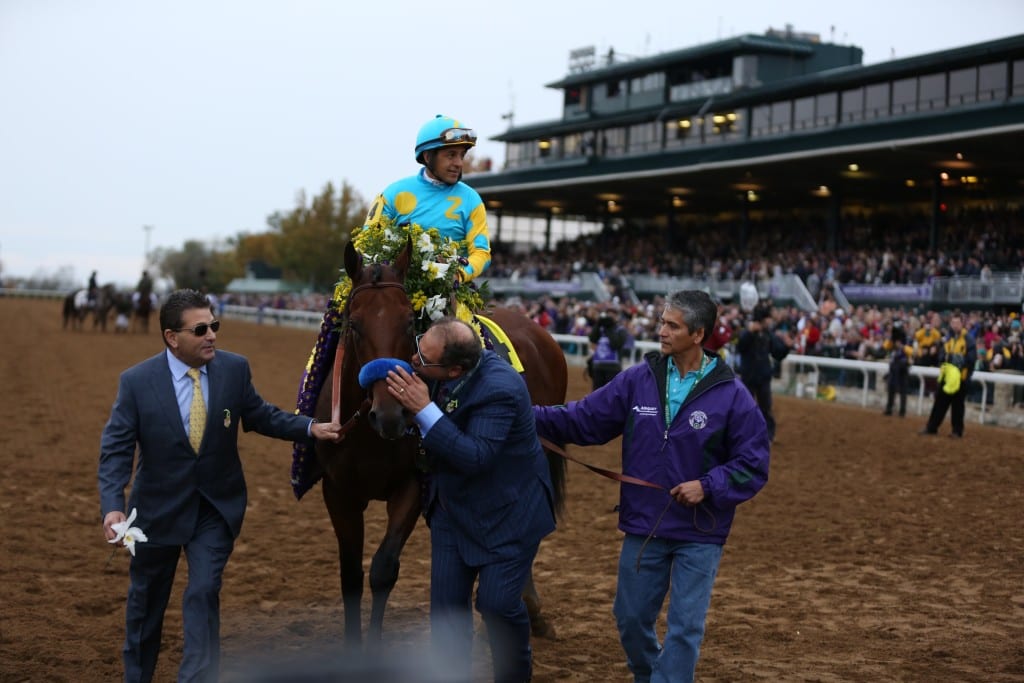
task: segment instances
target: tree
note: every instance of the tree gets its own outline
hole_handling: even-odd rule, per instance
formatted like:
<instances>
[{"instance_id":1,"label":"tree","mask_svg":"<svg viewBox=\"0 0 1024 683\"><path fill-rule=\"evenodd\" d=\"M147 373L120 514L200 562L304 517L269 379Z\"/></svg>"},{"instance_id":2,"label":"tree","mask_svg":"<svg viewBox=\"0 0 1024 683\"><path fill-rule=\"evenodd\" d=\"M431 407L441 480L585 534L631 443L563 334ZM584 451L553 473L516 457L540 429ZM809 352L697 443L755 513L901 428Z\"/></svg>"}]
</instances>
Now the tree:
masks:
<instances>
[{"instance_id":1,"label":"tree","mask_svg":"<svg viewBox=\"0 0 1024 683\"><path fill-rule=\"evenodd\" d=\"M200 241L190 240L185 242L181 251L170 249L157 249L154 258L163 273L172 279L176 288L190 288L198 290L206 289L212 292L223 292L230 281L243 274L243 268L238 264L234 249L215 250Z\"/></svg>"},{"instance_id":2,"label":"tree","mask_svg":"<svg viewBox=\"0 0 1024 683\"><path fill-rule=\"evenodd\" d=\"M277 212L268 218L268 224L280 237L277 244L280 261L286 279L307 282L314 291L326 292L331 290L339 278L343 251L353 227L361 225L368 209L367 204L349 184L343 181L339 194L331 182L327 183L320 195L314 197L308 205L304 193L299 192L296 208L284 216Z\"/></svg>"}]
</instances>

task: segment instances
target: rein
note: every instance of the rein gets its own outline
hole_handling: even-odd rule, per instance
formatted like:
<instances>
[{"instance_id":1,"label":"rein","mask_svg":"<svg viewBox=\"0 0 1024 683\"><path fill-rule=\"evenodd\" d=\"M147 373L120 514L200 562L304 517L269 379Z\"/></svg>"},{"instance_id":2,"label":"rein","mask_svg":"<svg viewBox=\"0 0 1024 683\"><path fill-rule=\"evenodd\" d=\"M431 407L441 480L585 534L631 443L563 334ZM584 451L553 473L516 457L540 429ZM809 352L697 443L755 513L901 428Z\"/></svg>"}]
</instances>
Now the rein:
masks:
<instances>
[{"instance_id":1,"label":"rein","mask_svg":"<svg viewBox=\"0 0 1024 683\"><path fill-rule=\"evenodd\" d=\"M669 488L635 477L589 464L571 456L561 447L543 437L539 437L542 446L568 460L578 464L604 477L617 481L661 490L669 493ZM658 527L675 499L671 495L650 532L639 549L636 562L636 572L640 573L640 563L643 551L654 536ZM693 507L693 518L694 528L704 533L709 533L714 530L717 523L712 513L708 510L705 511L712 517L712 527L703 530L697 523L697 509L703 505L699 504Z\"/></svg>"},{"instance_id":2,"label":"rein","mask_svg":"<svg viewBox=\"0 0 1024 683\"><path fill-rule=\"evenodd\" d=\"M332 371L331 416L331 421L335 423L341 423L341 395L340 391L345 341L344 337L339 341L336 351ZM340 436L344 437L369 411L371 406L370 400L365 398L355 413L341 427ZM346 310L350 305L356 294L366 289L373 288L384 288L395 287L405 291L404 284L396 282L369 282L353 288L349 294Z\"/></svg>"}]
</instances>

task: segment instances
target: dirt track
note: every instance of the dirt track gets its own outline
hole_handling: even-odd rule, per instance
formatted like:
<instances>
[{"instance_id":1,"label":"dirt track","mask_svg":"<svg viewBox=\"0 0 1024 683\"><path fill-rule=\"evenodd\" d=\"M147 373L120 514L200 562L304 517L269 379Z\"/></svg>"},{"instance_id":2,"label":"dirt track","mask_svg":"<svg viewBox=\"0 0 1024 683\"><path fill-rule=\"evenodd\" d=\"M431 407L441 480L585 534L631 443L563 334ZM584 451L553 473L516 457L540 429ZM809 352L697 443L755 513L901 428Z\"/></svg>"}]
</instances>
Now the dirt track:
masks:
<instances>
[{"instance_id":1,"label":"dirt track","mask_svg":"<svg viewBox=\"0 0 1024 683\"><path fill-rule=\"evenodd\" d=\"M700 681L1024 681L1024 457L1020 432L968 424L965 440L918 437L923 418L894 419L860 408L779 398L779 427L769 484L757 498L741 508L722 562L697 675ZM118 680L128 559L122 550L107 564L111 549L102 539L95 480L99 438L115 394L119 371L161 349L160 337L62 332L57 302L0 299L3 344L0 525L0 681L104 682ZM245 526L226 572L222 601L223 681L252 681L252 663L274 660L316 661L312 654L337 649L342 627L335 543L317 488L297 503L288 486L290 446L283 442L243 434L241 444L251 498ZM542 545L536 567L539 588L559 634L556 640L535 640L535 681L630 681L610 613L618 546L615 484L570 464L568 512L558 531ZM314 333L227 321L219 334L218 346L245 354L252 361L257 389L269 400L289 409ZM410 540L385 624L385 646L393 647L394 661L408 656L427 633L428 534L422 525ZM166 620L157 681L174 681L181 650L180 594L186 569L183 562ZM617 469L617 443L574 452L593 464ZM368 549L380 540L383 509L371 505ZM578 369L570 369L572 398L587 389Z\"/></svg>"}]
</instances>

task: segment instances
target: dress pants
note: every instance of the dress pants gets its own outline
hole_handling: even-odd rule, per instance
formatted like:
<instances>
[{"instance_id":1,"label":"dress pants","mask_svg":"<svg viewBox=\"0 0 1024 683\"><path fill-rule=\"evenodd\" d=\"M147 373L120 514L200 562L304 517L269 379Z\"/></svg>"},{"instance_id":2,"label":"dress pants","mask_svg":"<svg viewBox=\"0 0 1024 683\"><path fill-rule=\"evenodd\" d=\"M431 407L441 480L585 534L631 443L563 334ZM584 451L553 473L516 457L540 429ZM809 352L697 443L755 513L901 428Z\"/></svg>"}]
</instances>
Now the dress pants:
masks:
<instances>
[{"instance_id":1,"label":"dress pants","mask_svg":"<svg viewBox=\"0 0 1024 683\"><path fill-rule=\"evenodd\" d=\"M476 607L486 624L493 665L493 680L497 683L523 683L532 677L532 657L529 616L521 596L540 542L528 547L514 557L476 565L468 564L459 551L454 531L447 522L445 513L439 505L431 520L432 565L431 574L431 630L435 656L443 656L457 680L471 681L473 626L471 603L474 581L478 578Z\"/></svg>"},{"instance_id":2,"label":"dress pants","mask_svg":"<svg viewBox=\"0 0 1024 683\"><path fill-rule=\"evenodd\" d=\"M183 596L184 647L178 678L179 683L216 681L219 669L219 596L224 568L232 551L234 541L228 525L212 505L203 499L193 535L184 547L188 568L188 583ZM125 680L129 683L152 681L160 649L163 620L170 595L182 546L146 542L136 545L136 554L130 565L130 584L126 609L126 637L123 650Z\"/></svg>"}]
</instances>

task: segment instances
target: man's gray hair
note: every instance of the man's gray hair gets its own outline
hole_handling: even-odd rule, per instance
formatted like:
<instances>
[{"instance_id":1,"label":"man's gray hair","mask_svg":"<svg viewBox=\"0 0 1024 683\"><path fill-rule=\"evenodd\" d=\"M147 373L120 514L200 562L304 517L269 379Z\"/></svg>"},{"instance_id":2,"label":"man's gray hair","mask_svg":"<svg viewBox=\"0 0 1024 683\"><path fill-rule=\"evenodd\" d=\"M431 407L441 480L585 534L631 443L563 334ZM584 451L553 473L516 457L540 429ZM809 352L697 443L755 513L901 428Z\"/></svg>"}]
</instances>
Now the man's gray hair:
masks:
<instances>
[{"instance_id":1,"label":"man's gray hair","mask_svg":"<svg viewBox=\"0 0 1024 683\"><path fill-rule=\"evenodd\" d=\"M667 294L664 307L676 309L682 313L684 323L692 334L703 329L705 340L715 326L718 316L718 308L716 303L706 292L699 290L681 290Z\"/></svg>"}]
</instances>

